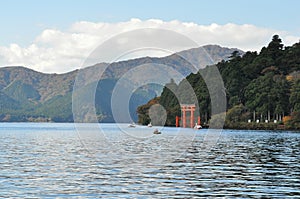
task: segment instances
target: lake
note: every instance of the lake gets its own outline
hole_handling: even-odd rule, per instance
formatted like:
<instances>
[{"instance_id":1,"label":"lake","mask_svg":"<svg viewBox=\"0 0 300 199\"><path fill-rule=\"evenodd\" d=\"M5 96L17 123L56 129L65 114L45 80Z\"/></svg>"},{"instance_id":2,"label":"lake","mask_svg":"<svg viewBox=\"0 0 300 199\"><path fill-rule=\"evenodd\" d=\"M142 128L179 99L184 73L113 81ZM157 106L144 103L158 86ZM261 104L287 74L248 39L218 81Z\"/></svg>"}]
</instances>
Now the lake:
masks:
<instances>
[{"instance_id":1,"label":"lake","mask_svg":"<svg viewBox=\"0 0 300 199\"><path fill-rule=\"evenodd\" d=\"M167 198L228 197L247 198L251 197L292 198L300 197L300 132L276 131L209 130L205 129L199 130L175 128L144 127L129 128L127 124L68 124L46 123L0 123L0 137L1 141L0 150L0 197L7 198L54 198L154 198ZM154 136L153 131L157 128L162 133Z\"/></svg>"}]
</instances>

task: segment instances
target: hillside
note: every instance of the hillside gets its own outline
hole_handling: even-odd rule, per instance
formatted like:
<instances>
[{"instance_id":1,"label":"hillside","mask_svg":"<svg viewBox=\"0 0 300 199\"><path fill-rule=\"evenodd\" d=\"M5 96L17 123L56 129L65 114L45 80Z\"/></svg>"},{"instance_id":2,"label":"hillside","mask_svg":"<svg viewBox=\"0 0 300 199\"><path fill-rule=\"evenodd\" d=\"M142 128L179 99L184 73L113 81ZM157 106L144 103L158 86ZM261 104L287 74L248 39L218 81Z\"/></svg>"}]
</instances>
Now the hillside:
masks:
<instances>
[{"instance_id":1,"label":"hillside","mask_svg":"<svg viewBox=\"0 0 300 199\"><path fill-rule=\"evenodd\" d=\"M110 108L110 103L112 91L117 81L130 70L142 65L149 64L155 66L155 64L165 65L180 73L184 77L192 72L195 72L195 68L202 68L228 58L235 49L224 48L216 45L209 45L203 47L187 50L168 56L160 58L146 57L117 62L109 64L107 63L100 63L80 70L76 70L63 74L45 74L20 66L0 68L0 121L42 121L69 122L73 121L72 106L72 94L74 83L79 72L82 78L80 86L83 94L87 96L86 92L92 87L96 88L95 98L96 100L95 106L98 119L104 122L114 122ZM162 91L162 86L152 85L145 85L133 93L129 105L130 113L134 120L137 120L136 108L140 105L145 103ZM131 76L130 81L134 84L140 82L146 75L141 71L137 74ZM82 122L89 122L88 116L82 116ZM163 77L165 71L159 71ZM169 82L169 79L164 80Z\"/></svg>"},{"instance_id":2,"label":"hillside","mask_svg":"<svg viewBox=\"0 0 300 199\"><path fill-rule=\"evenodd\" d=\"M221 115L226 111L225 128L242 128L261 129L282 128L284 123L284 128L300 129L300 46L300 42L296 43L292 46L288 46L284 47L281 40L278 35L274 35L273 39L267 46L262 48L260 53L254 52L246 52L243 56L236 52L232 53L230 60L219 62L216 66L220 72L224 85L209 91L208 84L212 85L214 81L213 70L212 66L202 69L196 74L190 74L178 84L171 82L165 86L161 96L138 108L139 120L140 123L146 124L150 121L149 110L154 101L164 107L168 114L166 125L175 126L175 116L180 116L180 103L191 103L198 104L198 114L202 119L202 124L218 127L217 122ZM226 94L226 110L212 113L212 107L211 100L218 89L221 89L220 93ZM191 85L196 96L196 98L192 96L190 92L186 92L187 88L187 84ZM211 81L206 83L205 79Z\"/></svg>"}]
</instances>

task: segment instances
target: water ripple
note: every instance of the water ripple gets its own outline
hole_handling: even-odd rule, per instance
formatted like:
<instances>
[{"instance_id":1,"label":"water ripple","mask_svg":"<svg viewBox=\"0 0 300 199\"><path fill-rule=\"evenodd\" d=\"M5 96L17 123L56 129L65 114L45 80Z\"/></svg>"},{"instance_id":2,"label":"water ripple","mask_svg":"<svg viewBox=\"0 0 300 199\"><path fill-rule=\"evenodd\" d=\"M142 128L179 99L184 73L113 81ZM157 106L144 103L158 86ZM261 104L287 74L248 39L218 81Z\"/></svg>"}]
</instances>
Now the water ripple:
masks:
<instances>
[{"instance_id":1,"label":"water ripple","mask_svg":"<svg viewBox=\"0 0 300 199\"><path fill-rule=\"evenodd\" d=\"M7 127L3 123L0 129L0 137L1 141L0 150L0 196L4 198L71 198L193 198L197 197L204 198L221 198L228 197L247 198L251 197L290 198L300 197L300 134L288 132L246 131L233 131L227 130L223 131L217 144L209 150L203 150L203 131L198 131L195 139L186 149L185 153L178 156L173 161L160 163L156 162L150 163L146 152L159 148L161 143L169 139L168 128L158 137L137 141L127 140L116 143L126 147L124 151L110 151L108 146L101 145L101 141L92 136L83 138L96 153L92 155L88 152L79 140L74 128L71 124L35 124L31 124L22 130L20 126L14 128L11 124ZM112 125L106 128L113 129L116 127ZM171 154L176 152L170 150Z\"/></svg>"}]
</instances>

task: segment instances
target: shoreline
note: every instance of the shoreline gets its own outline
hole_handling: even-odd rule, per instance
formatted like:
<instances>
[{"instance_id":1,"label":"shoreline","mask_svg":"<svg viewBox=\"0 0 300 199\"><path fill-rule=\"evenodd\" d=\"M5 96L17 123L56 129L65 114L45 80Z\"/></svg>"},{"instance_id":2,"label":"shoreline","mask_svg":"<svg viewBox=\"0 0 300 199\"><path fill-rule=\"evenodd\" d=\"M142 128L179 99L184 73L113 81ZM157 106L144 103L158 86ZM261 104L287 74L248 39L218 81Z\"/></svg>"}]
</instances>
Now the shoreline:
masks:
<instances>
[{"instance_id":1,"label":"shoreline","mask_svg":"<svg viewBox=\"0 0 300 199\"><path fill-rule=\"evenodd\" d=\"M229 129L246 130L296 130L294 131L300 130L299 128L295 128L286 124L278 123L258 123L250 122L252 123L244 122L235 122L237 123L230 122L226 122L223 127L225 129Z\"/></svg>"},{"instance_id":2,"label":"shoreline","mask_svg":"<svg viewBox=\"0 0 300 199\"><path fill-rule=\"evenodd\" d=\"M300 133L300 128L291 128L286 125L281 124L267 123L251 123L242 122L238 123L224 124L223 128L220 129L233 130L256 130L275 131L299 131ZM19 124L23 124L21 123L28 124L116 124L118 123L110 122L61 122L57 122L49 121L51 122L37 121L0 121L0 124L14 124L12 123ZM205 125L204 124L203 129L208 129L210 125ZM164 126L167 127L172 127L176 128L178 127L172 126ZM131 122L125 123L125 122L121 124L128 124ZM143 126L145 125L140 125Z\"/></svg>"}]
</instances>

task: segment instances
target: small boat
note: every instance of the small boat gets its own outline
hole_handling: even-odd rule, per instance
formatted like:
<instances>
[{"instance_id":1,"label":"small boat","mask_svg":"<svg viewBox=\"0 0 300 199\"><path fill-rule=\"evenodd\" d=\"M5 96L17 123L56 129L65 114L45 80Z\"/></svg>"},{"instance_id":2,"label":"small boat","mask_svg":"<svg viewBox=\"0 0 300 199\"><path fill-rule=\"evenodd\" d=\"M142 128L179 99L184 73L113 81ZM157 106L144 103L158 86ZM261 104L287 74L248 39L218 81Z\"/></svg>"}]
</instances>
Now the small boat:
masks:
<instances>
[{"instance_id":1,"label":"small boat","mask_svg":"<svg viewBox=\"0 0 300 199\"><path fill-rule=\"evenodd\" d=\"M199 129L197 130L202 129L202 126L197 124L197 122L194 127L194 129Z\"/></svg>"},{"instance_id":2,"label":"small boat","mask_svg":"<svg viewBox=\"0 0 300 199\"><path fill-rule=\"evenodd\" d=\"M128 127L134 127L132 128L136 127L136 124L134 122L130 124L129 123Z\"/></svg>"},{"instance_id":3,"label":"small boat","mask_svg":"<svg viewBox=\"0 0 300 199\"><path fill-rule=\"evenodd\" d=\"M160 130L159 132L158 129L155 129L153 133L154 134L161 134Z\"/></svg>"},{"instance_id":4,"label":"small boat","mask_svg":"<svg viewBox=\"0 0 300 199\"><path fill-rule=\"evenodd\" d=\"M147 126L150 127L152 127L151 121Z\"/></svg>"}]
</instances>

